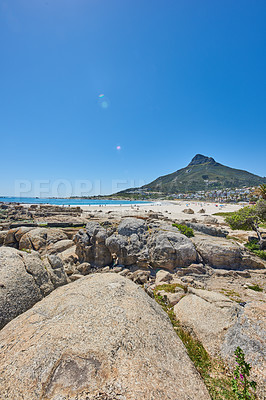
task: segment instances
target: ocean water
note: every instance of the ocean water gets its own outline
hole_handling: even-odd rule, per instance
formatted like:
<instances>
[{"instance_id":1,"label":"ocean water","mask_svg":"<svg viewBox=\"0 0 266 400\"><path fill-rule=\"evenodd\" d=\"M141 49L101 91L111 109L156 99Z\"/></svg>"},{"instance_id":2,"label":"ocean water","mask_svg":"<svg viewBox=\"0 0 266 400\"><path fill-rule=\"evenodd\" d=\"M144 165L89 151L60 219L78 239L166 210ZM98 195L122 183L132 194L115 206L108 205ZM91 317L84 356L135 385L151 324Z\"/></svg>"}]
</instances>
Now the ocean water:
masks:
<instances>
[{"instance_id":1,"label":"ocean water","mask_svg":"<svg viewBox=\"0 0 266 400\"><path fill-rule=\"evenodd\" d=\"M40 204L63 205L70 205L74 206L83 205L110 205L108 206L117 205L115 206L124 205L133 205L150 204L150 202L144 201L140 201L118 200L104 200L78 199L56 198L47 198L15 197L0 197L0 202L16 203L31 204Z\"/></svg>"}]
</instances>

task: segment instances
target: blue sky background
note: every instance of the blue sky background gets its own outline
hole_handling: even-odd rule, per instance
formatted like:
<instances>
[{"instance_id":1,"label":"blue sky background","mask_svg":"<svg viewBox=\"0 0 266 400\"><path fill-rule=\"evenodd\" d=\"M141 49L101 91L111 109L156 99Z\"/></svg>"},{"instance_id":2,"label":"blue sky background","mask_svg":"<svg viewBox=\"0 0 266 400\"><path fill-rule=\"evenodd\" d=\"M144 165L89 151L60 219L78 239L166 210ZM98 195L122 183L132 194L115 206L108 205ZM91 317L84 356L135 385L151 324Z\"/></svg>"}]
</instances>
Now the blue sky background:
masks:
<instances>
[{"instance_id":1,"label":"blue sky background","mask_svg":"<svg viewBox=\"0 0 266 400\"><path fill-rule=\"evenodd\" d=\"M0 190L0 195L13 195L16 180L28 180L33 183L42 180L53 182L59 179L69 180L73 185L76 180L91 180L97 192L101 180L101 193L111 193L113 180L127 181L120 188L146 183L160 176L174 171L187 165L196 153L214 157L217 161L235 168L245 169L262 176L266 176L266 4L265 0L200 0L0 0Z\"/></svg>"}]
</instances>

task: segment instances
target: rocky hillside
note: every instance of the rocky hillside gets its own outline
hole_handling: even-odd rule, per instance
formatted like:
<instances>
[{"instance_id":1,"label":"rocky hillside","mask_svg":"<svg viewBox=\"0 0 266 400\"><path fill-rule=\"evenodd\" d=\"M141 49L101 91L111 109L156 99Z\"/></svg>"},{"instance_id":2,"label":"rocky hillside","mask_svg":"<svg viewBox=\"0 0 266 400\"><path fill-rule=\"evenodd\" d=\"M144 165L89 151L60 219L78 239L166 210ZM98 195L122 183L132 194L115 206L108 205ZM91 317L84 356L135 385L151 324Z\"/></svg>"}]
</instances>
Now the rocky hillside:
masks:
<instances>
[{"instance_id":1,"label":"rocky hillside","mask_svg":"<svg viewBox=\"0 0 266 400\"><path fill-rule=\"evenodd\" d=\"M188 165L187 167L180 169L175 172L158 178L152 182L142 187L143 190L167 193L184 193L193 191L208 190L228 188L240 188L244 186L257 186L263 183L266 183L266 179L243 170L236 169L225 166L217 162L213 158L198 154L197 154Z\"/></svg>"}]
</instances>

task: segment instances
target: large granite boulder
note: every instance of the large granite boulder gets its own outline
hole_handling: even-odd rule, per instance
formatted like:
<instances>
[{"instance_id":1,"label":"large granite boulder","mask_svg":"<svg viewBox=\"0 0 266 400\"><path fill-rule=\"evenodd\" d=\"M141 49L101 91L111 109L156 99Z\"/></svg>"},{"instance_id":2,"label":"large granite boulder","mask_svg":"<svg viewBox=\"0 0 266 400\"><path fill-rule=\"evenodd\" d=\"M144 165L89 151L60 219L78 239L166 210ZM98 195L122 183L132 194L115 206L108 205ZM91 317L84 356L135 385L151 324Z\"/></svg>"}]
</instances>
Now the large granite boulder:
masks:
<instances>
[{"instance_id":1,"label":"large granite boulder","mask_svg":"<svg viewBox=\"0 0 266 400\"><path fill-rule=\"evenodd\" d=\"M119 224L118 229L118 234L122 235L123 236L130 236L133 234L142 235L146 230L147 232L147 226L145 221L141 219L133 218L126 218Z\"/></svg>"},{"instance_id":2,"label":"large granite boulder","mask_svg":"<svg viewBox=\"0 0 266 400\"><path fill-rule=\"evenodd\" d=\"M53 244L59 241L68 239L66 233L59 229L53 228L34 228L22 235L19 242L19 249L32 249L41 252L45 252L47 247L48 246Z\"/></svg>"},{"instance_id":3,"label":"large granite boulder","mask_svg":"<svg viewBox=\"0 0 266 400\"><path fill-rule=\"evenodd\" d=\"M0 328L18 315L27 310L58 286L66 283L66 276L62 269L51 268L49 272L44 263L37 252L28 253L9 247L1 247L0 252ZM62 276L58 284L54 285L53 280L58 281L58 277L59 271Z\"/></svg>"},{"instance_id":4,"label":"large granite boulder","mask_svg":"<svg viewBox=\"0 0 266 400\"><path fill-rule=\"evenodd\" d=\"M247 252L237 243L230 240L218 237L213 237L205 235L200 234L192 238L198 252L202 258L205 263L213 267L227 269L236 269L247 268L258 269L266 267L266 263L262 260L257 257L251 255Z\"/></svg>"},{"instance_id":5,"label":"large granite boulder","mask_svg":"<svg viewBox=\"0 0 266 400\"><path fill-rule=\"evenodd\" d=\"M152 235L149 241L149 254L152 266L156 268L162 268L172 270L178 267L183 267L188 266L192 263L197 262L197 253L195 248L192 242L184 235L178 232L162 232L160 231L156 234Z\"/></svg>"},{"instance_id":6,"label":"large granite boulder","mask_svg":"<svg viewBox=\"0 0 266 400\"><path fill-rule=\"evenodd\" d=\"M21 238L19 244L19 249L32 249L38 251L46 246L47 236L47 229L45 228L36 228L24 234Z\"/></svg>"},{"instance_id":7,"label":"large granite boulder","mask_svg":"<svg viewBox=\"0 0 266 400\"><path fill-rule=\"evenodd\" d=\"M143 238L140 239L136 233L134 233L129 236L123 236L120 234L114 234L109 237L106 241L106 245L109 250L112 254L115 254L117 258L117 262L122 265L128 266L133 265L142 266L144 267L148 265L149 260L149 256L147 246L144 245Z\"/></svg>"},{"instance_id":8,"label":"large granite boulder","mask_svg":"<svg viewBox=\"0 0 266 400\"><path fill-rule=\"evenodd\" d=\"M52 400L153 400L211 400L208 392L190 359L182 343L174 331L168 318L159 305L131 281L115 274L94 274L86 277L64 287L59 288L29 310L8 324L0 333L1 346L0 351L1 366L0 371L0 390L2 399L23 400L37 400L41 399Z\"/></svg>"}]
</instances>

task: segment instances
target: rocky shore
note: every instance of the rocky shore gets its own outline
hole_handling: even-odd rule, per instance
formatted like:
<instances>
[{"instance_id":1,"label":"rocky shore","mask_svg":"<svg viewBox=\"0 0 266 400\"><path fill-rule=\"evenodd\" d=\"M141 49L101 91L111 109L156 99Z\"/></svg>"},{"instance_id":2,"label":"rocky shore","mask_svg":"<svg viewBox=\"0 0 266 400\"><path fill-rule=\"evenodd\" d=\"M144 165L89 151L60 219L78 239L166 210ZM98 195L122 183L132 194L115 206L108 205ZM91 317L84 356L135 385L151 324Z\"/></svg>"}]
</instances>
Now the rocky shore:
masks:
<instances>
[{"instance_id":1,"label":"rocky shore","mask_svg":"<svg viewBox=\"0 0 266 400\"><path fill-rule=\"evenodd\" d=\"M100 399L104 400L167 399L206 399L211 398L201 376L189 358L185 347L174 331L167 315L154 300L159 298L171 311L182 328L201 343L211 358L221 360L230 370L233 366L235 348L240 345L252 367L252 376L258 383L258 398L262 400L264 395L266 365L265 360L265 294L266 262L247 250L243 245L243 236L247 241L252 232L231 232L222 219L204 212L182 213L180 219L173 218L172 214L153 210L127 209L123 215L105 210L83 211L78 207L2 206L0 238L0 366L0 385L1 399ZM181 223L193 229L195 235L189 239L172 223Z\"/></svg>"}]
</instances>

